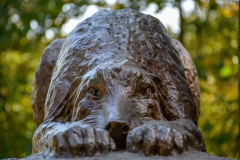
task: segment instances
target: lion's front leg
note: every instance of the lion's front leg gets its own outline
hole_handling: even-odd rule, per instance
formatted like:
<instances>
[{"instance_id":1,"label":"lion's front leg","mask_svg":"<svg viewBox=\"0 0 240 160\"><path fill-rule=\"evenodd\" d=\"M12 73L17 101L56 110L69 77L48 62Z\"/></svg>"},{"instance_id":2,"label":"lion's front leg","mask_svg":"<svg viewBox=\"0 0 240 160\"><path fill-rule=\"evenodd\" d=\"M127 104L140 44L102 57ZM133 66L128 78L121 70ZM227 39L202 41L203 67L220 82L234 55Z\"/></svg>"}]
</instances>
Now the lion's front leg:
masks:
<instances>
[{"instance_id":1,"label":"lion's front leg","mask_svg":"<svg viewBox=\"0 0 240 160\"><path fill-rule=\"evenodd\" d=\"M107 154L111 150L115 150L115 144L109 134L107 130L94 127L88 124L83 124L80 122L69 122L65 124L57 123L53 124L49 124L51 127L44 126L44 125L39 128L36 132L33 139L33 154L46 154L51 156L60 157L88 156L92 156L98 153L103 154Z\"/></svg>"},{"instance_id":2,"label":"lion's front leg","mask_svg":"<svg viewBox=\"0 0 240 160\"><path fill-rule=\"evenodd\" d=\"M143 153L148 156L156 154L163 155L167 155L176 153L181 153L186 150L193 150L206 151L203 139L200 132L193 122L189 120L177 120L175 121L151 121L130 131L127 137L127 151L135 153L138 152Z\"/></svg>"}]
</instances>

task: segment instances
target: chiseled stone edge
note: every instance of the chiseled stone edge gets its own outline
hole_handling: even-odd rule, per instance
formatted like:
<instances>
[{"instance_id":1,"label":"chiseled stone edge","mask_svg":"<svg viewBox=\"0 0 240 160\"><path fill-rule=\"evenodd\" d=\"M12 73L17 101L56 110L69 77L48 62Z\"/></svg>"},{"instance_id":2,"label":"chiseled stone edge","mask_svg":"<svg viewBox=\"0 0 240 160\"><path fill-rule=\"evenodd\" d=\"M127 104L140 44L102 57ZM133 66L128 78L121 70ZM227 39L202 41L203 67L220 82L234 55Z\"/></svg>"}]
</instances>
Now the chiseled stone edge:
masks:
<instances>
[{"instance_id":1,"label":"chiseled stone edge","mask_svg":"<svg viewBox=\"0 0 240 160\"><path fill-rule=\"evenodd\" d=\"M192 151L191 152L187 152L180 154L173 155L167 156L153 156L147 157L143 155L125 152L121 153L115 152L111 152L107 155L105 156L99 156L97 155L93 157L84 157L68 158L64 158L58 157L60 158L54 158L46 156L38 155L29 156L24 158L20 158L23 160L27 160L36 159L41 160L45 159L56 160L78 159L85 160L126 160L194 160L203 160L207 159L212 160L231 160L230 158L220 157L219 157L215 155L211 155L206 152L202 152ZM18 158L16 158L11 158L11 160L14 160Z\"/></svg>"}]
</instances>

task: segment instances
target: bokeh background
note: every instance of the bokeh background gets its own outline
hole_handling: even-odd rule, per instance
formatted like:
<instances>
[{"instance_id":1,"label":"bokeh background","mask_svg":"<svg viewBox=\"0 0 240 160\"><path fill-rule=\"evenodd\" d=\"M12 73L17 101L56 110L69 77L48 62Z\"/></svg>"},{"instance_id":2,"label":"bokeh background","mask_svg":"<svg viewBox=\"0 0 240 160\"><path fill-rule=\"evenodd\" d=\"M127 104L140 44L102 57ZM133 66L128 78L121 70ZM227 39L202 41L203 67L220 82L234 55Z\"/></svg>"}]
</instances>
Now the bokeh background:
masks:
<instances>
[{"instance_id":1,"label":"bokeh background","mask_svg":"<svg viewBox=\"0 0 240 160\"><path fill-rule=\"evenodd\" d=\"M238 135L239 131L238 116L238 89L237 70L238 59L237 54L238 16L239 4L238 0L143 0L139 1L133 0L91 0L87 1L79 0L51 0L47 1L41 0L1 0L0 3L0 159L4 158L15 157L20 158L31 154L31 141L34 131L37 127L33 118L31 108L31 99L32 81L38 62L45 47L52 41L57 38L66 37L69 32L73 29L78 22L88 17L95 12L102 9L111 9L115 10L125 8L131 8L155 16L161 20L169 32L172 37L180 40L190 53L196 65L200 81L201 99L201 113L198 125L201 131L205 141L207 150L210 154L226 157L235 158L239 158L239 152Z\"/></svg>"}]
</instances>

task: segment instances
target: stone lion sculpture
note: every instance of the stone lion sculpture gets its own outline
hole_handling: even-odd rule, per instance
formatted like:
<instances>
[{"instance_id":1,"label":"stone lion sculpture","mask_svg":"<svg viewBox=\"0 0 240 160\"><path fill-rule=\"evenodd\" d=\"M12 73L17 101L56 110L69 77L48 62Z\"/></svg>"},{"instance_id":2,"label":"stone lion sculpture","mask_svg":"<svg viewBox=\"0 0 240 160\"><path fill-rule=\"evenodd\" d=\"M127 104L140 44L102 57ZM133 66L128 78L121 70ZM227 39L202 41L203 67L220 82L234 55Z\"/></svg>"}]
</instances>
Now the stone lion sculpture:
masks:
<instances>
[{"instance_id":1,"label":"stone lion sculpture","mask_svg":"<svg viewBox=\"0 0 240 160\"><path fill-rule=\"evenodd\" d=\"M39 126L34 135L32 141L33 145L32 154L47 155L59 157L90 156L98 154L106 154L112 150L124 150L135 153L143 153L147 156L156 154L165 155L179 153L188 150L206 151L202 136L197 126L200 96L198 86L198 80L195 67L189 54L177 40L172 40L161 22L157 18L127 9L115 11L102 10L78 24L66 39L56 40L46 48L39 63L33 83L32 106L34 117Z\"/></svg>"}]
</instances>

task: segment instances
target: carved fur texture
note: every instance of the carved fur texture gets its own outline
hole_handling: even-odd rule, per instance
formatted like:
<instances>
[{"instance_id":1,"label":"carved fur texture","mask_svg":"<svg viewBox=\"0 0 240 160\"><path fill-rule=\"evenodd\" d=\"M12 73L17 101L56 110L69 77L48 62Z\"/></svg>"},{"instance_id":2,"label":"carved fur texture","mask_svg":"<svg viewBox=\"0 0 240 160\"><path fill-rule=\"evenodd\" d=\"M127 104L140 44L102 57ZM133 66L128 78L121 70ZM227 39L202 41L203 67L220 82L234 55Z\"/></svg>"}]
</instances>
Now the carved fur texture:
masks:
<instances>
[{"instance_id":1,"label":"carved fur texture","mask_svg":"<svg viewBox=\"0 0 240 160\"><path fill-rule=\"evenodd\" d=\"M179 54L162 23L157 18L127 9L129 10L108 11L102 10L77 25L64 41L54 69L49 68L46 78L51 76L51 82L49 86L44 108L44 120L35 133L33 139L33 154L45 154L59 157L92 156L98 154L106 154L112 150L126 150L130 152L136 152L143 153L148 156L156 154L165 155L180 153L186 150L196 150L205 151L204 141L197 126L198 109L194 103L192 94L188 84ZM38 92L33 90L33 99ZM37 104L36 97L32 104ZM38 105L32 107L36 110Z\"/></svg>"}]
</instances>

